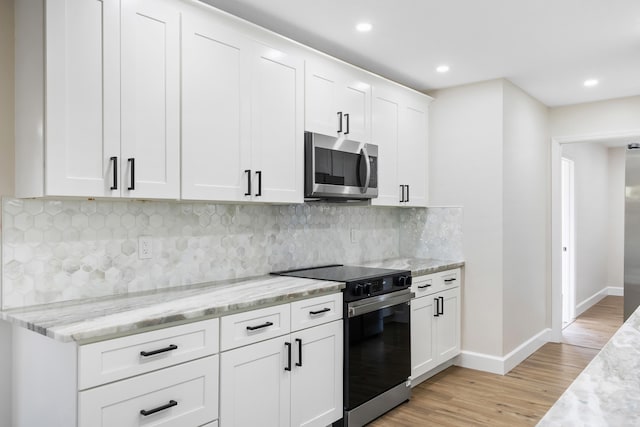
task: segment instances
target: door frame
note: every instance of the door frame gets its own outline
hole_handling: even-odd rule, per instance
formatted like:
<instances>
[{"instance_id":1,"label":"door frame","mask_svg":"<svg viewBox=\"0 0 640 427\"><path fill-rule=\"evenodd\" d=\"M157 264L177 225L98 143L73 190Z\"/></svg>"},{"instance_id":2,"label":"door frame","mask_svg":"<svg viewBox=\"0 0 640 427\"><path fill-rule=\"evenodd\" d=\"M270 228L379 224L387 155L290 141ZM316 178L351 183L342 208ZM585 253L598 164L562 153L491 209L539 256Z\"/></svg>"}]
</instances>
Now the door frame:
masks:
<instances>
[{"instance_id":1,"label":"door frame","mask_svg":"<svg viewBox=\"0 0 640 427\"><path fill-rule=\"evenodd\" d=\"M608 132L551 138L551 214L550 259L551 270L550 297L551 315L551 341L560 342L562 338L562 215L561 206L562 202L561 191L561 164L562 152L561 145L571 143L594 142L613 139L640 138L640 129L635 130Z\"/></svg>"},{"instance_id":2,"label":"door frame","mask_svg":"<svg viewBox=\"0 0 640 427\"><path fill-rule=\"evenodd\" d=\"M575 319L575 310L576 306L575 293L575 272L576 268L575 257L575 223L576 219L575 210L575 161L565 156L561 157L562 171L562 177L561 188L562 204L561 208L562 214L562 239L563 253L567 254L563 256L562 275L562 286L563 290L562 295L562 315L563 325L565 321L570 322ZM563 211L567 207L567 212Z\"/></svg>"}]
</instances>

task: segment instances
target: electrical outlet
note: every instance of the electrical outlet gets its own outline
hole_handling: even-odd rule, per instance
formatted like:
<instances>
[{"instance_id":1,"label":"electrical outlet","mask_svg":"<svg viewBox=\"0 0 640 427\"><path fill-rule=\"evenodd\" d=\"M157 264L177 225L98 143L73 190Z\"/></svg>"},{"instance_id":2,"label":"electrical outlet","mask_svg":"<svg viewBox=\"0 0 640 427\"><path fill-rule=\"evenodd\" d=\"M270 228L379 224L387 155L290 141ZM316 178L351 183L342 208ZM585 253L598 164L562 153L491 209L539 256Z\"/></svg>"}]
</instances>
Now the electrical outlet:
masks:
<instances>
[{"instance_id":1,"label":"electrical outlet","mask_svg":"<svg viewBox=\"0 0 640 427\"><path fill-rule=\"evenodd\" d=\"M358 243L359 239L359 234L360 230L356 229L351 229L350 235L351 239L351 243Z\"/></svg>"},{"instance_id":2,"label":"electrical outlet","mask_svg":"<svg viewBox=\"0 0 640 427\"><path fill-rule=\"evenodd\" d=\"M152 236L139 236L138 241L138 253L139 259L151 259L153 250L152 242Z\"/></svg>"}]
</instances>

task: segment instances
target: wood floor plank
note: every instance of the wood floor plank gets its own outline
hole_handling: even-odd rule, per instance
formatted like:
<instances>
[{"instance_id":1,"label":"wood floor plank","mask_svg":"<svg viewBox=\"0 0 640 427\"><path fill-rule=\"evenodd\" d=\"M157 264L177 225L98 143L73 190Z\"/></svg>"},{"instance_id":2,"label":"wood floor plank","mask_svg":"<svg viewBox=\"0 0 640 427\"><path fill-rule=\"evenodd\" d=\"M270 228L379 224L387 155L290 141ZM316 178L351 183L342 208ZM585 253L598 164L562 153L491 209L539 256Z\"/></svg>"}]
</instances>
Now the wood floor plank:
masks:
<instances>
[{"instance_id":1,"label":"wood floor plank","mask_svg":"<svg viewBox=\"0 0 640 427\"><path fill-rule=\"evenodd\" d=\"M547 343L505 376L453 366L415 387L410 401L394 409L370 424L374 427L435 426L449 427L470 426L494 426L499 427L534 426L587 365L622 324L622 297L608 296L588 310L564 330L562 343Z\"/></svg>"}]
</instances>

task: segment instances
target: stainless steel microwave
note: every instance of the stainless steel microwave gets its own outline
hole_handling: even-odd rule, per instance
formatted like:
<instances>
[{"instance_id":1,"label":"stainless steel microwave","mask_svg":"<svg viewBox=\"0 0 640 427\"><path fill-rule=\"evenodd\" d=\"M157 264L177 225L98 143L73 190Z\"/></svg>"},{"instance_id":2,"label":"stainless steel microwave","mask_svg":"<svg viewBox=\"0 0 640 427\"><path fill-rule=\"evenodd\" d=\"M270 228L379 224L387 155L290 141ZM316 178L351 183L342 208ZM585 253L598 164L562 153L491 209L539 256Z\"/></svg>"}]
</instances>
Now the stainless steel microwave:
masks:
<instances>
[{"instance_id":1,"label":"stainless steel microwave","mask_svg":"<svg viewBox=\"0 0 640 427\"><path fill-rule=\"evenodd\" d=\"M378 146L324 135L305 131L305 198L312 199L332 199L353 200L370 199L378 196Z\"/></svg>"}]
</instances>

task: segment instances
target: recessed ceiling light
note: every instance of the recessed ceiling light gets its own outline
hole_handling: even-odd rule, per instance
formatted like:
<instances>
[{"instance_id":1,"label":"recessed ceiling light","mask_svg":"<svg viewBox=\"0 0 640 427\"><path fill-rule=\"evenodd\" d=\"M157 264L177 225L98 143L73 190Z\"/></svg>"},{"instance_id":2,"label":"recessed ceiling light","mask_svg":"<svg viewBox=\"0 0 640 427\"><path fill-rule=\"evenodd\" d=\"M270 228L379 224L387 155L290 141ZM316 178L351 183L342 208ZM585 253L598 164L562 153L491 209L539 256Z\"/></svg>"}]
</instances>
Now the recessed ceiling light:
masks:
<instances>
[{"instance_id":1,"label":"recessed ceiling light","mask_svg":"<svg viewBox=\"0 0 640 427\"><path fill-rule=\"evenodd\" d=\"M436 68L437 73L438 72L441 73L445 73L449 71L450 67L447 65L441 65Z\"/></svg>"},{"instance_id":2,"label":"recessed ceiling light","mask_svg":"<svg viewBox=\"0 0 640 427\"><path fill-rule=\"evenodd\" d=\"M589 79L584 81L584 86L587 87L592 87L598 85L599 81L596 79Z\"/></svg>"},{"instance_id":3,"label":"recessed ceiling light","mask_svg":"<svg viewBox=\"0 0 640 427\"><path fill-rule=\"evenodd\" d=\"M368 32L372 29L372 25L370 23L366 22L360 22L362 23L358 23L356 26L357 31L362 32Z\"/></svg>"}]
</instances>

